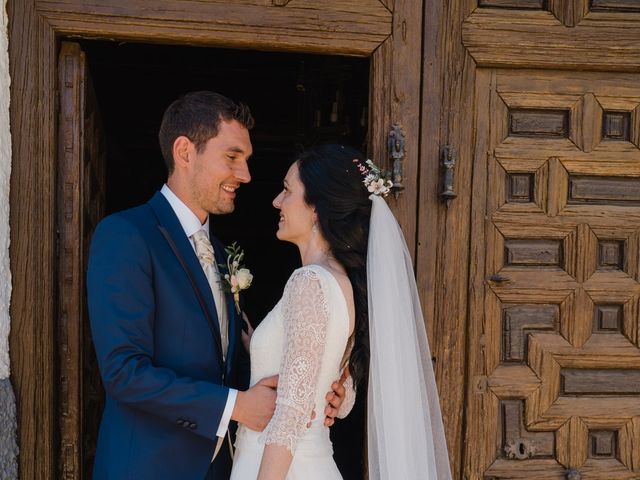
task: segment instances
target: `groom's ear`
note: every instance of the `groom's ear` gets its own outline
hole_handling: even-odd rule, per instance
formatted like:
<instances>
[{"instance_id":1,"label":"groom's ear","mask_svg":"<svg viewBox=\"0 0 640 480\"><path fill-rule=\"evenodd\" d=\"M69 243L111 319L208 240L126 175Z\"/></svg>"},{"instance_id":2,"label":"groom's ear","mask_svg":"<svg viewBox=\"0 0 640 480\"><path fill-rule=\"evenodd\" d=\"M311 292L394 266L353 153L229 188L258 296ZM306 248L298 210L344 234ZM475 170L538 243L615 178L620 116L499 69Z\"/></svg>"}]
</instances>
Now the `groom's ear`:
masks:
<instances>
[{"instance_id":1,"label":"groom's ear","mask_svg":"<svg viewBox=\"0 0 640 480\"><path fill-rule=\"evenodd\" d=\"M178 136L174 142L172 151L174 162L175 168L183 168L188 165L189 161L190 161L189 156L192 149L193 143L185 136Z\"/></svg>"}]
</instances>

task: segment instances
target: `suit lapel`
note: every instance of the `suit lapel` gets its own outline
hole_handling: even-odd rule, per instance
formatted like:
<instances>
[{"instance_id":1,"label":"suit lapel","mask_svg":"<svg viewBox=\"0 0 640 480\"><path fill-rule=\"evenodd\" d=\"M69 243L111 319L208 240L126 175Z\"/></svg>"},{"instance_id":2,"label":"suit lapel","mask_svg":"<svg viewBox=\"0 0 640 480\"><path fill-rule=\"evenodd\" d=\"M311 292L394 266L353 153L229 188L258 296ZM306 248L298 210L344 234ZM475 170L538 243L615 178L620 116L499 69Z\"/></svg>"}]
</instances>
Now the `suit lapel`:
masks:
<instances>
[{"instance_id":1,"label":"suit lapel","mask_svg":"<svg viewBox=\"0 0 640 480\"><path fill-rule=\"evenodd\" d=\"M158 219L159 225L169 236L167 240L172 248L174 254L182 265L188 277L193 278L193 288L199 290L195 293L204 300L205 315L211 327L215 342L218 348L218 356L221 363L222 357L219 322L210 285L193 249L175 213L162 193L157 192L149 202Z\"/></svg>"},{"instance_id":2,"label":"suit lapel","mask_svg":"<svg viewBox=\"0 0 640 480\"><path fill-rule=\"evenodd\" d=\"M225 367L227 378L230 374L237 337L239 333L237 332L240 319L238 317L233 296L230 292L225 294L228 316L228 340L227 359ZM212 242L217 263L226 263L227 255L221 243L210 233L210 238ZM221 271L222 274L227 273Z\"/></svg>"}]
</instances>

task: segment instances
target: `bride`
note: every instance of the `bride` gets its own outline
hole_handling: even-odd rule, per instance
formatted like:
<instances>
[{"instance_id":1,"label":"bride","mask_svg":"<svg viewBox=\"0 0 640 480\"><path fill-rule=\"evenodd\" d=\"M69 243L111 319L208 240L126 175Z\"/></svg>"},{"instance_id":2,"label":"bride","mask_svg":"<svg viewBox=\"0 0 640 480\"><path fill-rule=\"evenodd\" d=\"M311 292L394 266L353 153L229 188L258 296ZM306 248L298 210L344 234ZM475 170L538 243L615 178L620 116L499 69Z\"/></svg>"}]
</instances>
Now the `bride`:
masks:
<instances>
[{"instance_id":1,"label":"bride","mask_svg":"<svg viewBox=\"0 0 640 480\"><path fill-rule=\"evenodd\" d=\"M231 480L261 479L329 480L342 478L332 458L332 444L322 415L312 419L312 411L324 411L326 391L346 366L350 374L346 390L350 392L339 414L344 417L353 404L355 391L367 395L368 472L370 480L405 479L449 480L451 476L433 370L409 254L400 229L382 196L388 193L390 185L383 173L354 149L337 145L325 145L305 152L291 166L284 180L284 189L272 202L280 212L277 237L298 246L303 266L293 273L286 284L282 298L254 332L250 342L251 386L261 378L280 373L275 414L263 433L239 425Z\"/></svg>"}]
</instances>

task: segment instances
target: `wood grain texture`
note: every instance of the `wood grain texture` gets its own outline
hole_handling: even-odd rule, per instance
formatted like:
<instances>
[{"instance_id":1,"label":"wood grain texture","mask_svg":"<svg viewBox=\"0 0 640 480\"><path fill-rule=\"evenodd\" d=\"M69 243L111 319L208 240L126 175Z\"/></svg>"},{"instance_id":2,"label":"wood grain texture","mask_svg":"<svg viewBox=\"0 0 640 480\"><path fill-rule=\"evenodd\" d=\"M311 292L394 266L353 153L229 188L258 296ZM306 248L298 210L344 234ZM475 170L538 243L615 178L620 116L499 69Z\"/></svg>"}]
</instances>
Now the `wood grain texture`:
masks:
<instances>
[{"instance_id":1,"label":"wood grain texture","mask_svg":"<svg viewBox=\"0 0 640 480\"><path fill-rule=\"evenodd\" d=\"M549 0L549 9L561 23L568 27L574 27L580 23L589 12L589 0Z\"/></svg>"},{"instance_id":2,"label":"wood grain texture","mask_svg":"<svg viewBox=\"0 0 640 480\"><path fill-rule=\"evenodd\" d=\"M463 443L463 407L466 387L461 380L465 374L466 362L465 346L467 331L467 294L470 182L472 165L471 124L474 113L468 98L473 92L475 77L475 64L462 47L460 40L462 22L477 6L477 1L446 2L426 0L424 11L424 55L423 76L420 181L416 261L419 290L423 296L433 354L436 358L435 367L446 431L453 477L461 478ZM446 205L439 198L441 186L440 155L441 147L450 143L457 151L458 160L455 168L454 189L459 196Z\"/></svg>"},{"instance_id":3,"label":"wood grain texture","mask_svg":"<svg viewBox=\"0 0 640 480\"><path fill-rule=\"evenodd\" d=\"M57 386L59 435L60 447L58 465L60 478L84 478L90 475L104 400L97 363L91 339L85 295L85 278L91 236L96 225L104 217L106 156L106 143L94 90L86 64L85 56L78 43L62 42L58 65L60 106L58 128L57 184L58 208L56 222L60 240L59 254L57 318L59 382Z\"/></svg>"},{"instance_id":4,"label":"wood grain texture","mask_svg":"<svg viewBox=\"0 0 640 480\"><path fill-rule=\"evenodd\" d=\"M421 49L422 41L422 2L413 0L394 0L393 11L393 34L390 38L392 51L390 67L391 71L391 83L379 87L390 90L390 117L392 124L399 123L405 134L405 156L403 162L404 190L397 200L394 198L389 201L391 207L403 230L407 245L414 259L416 247L416 228L418 205L418 179L420 152L421 73L422 63ZM386 127L391 130L392 125Z\"/></svg>"},{"instance_id":5,"label":"wood grain texture","mask_svg":"<svg viewBox=\"0 0 640 480\"><path fill-rule=\"evenodd\" d=\"M163 43L176 43L241 48L254 48L259 45L263 49L355 55L370 55L391 33L392 15L378 0L357 0L348 2L305 0L292 0L285 6L273 5L269 2L205 2L194 0L139 0L134 2L126 0L37 0L38 10L60 34L102 38L117 38L121 40L153 40Z\"/></svg>"},{"instance_id":6,"label":"wood grain texture","mask_svg":"<svg viewBox=\"0 0 640 480\"><path fill-rule=\"evenodd\" d=\"M503 8L514 9L524 9L541 10L545 8L545 0L479 0L478 5L481 7Z\"/></svg>"},{"instance_id":7,"label":"wood grain texture","mask_svg":"<svg viewBox=\"0 0 640 480\"><path fill-rule=\"evenodd\" d=\"M636 0L591 0L591 11L619 11L640 12L640 6Z\"/></svg>"},{"instance_id":8,"label":"wood grain texture","mask_svg":"<svg viewBox=\"0 0 640 480\"><path fill-rule=\"evenodd\" d=\"M635 240L640 232L640 214L635 197L640 151L632 142L605 141L602 134L603 111L635 111L639 96L628 87L640 84L637 75L578 72L538 72L480 68L476 77L486 81L476 89L476 150L476 157L472 211L470 316L478 321L469 323L469 365L465 474L470 478L559 478L558 467L573 468L592 478L633 478L639 474L633 451L640 443L633 429L639 415L637 379L640 374L640 355L638 332L640 286L635 265L640 264ZM486 447L505 426L494 422L497 409L494 396L501 402L523 399L525 412L524 431L552 433L557 438L552 461L531 455L531 459L514 461L500 451ZM507 131L509 112L515 109L569 110L569 139L515 137ZM522 197L530 197L533 181L535 202L507 203L512 186L507 183L509 178L520 178ZM536 322L534 316L542 307L558 309L557 327L550 328L551 322ZM507 446L511 455L524 455L528 447L527 436L521 432ZM536 117L532 131L549 119ZM521 367L532 371L528 374L514 368L523 356ZM598 456L592 458L593 442L597 442ZM620 438L615 457L608 456Z\"/></svg>"},{"instance_id":9,"label":"wood grain texture","mask_svg":"<svg viewBox=\"0 0 640 480\"><path fill-rule=\"evenodd\" d=\"M10 193L11 211L10 215L11 241L10 254L12 277L10 352L12 371L11 380L15 389L18 414L20 479L56 478L57 474L55 459L55 403L54 320L56 236L54 231L55 211L55 168L51 159L55 158L55 109L54 100L55 78L55 41L53 29L36 13L34 2L27 0L10 0L8 4L9 22L9 51L11 84L11 106L10 110L13 147Z\"/></svg>"},{"instance_id":10,"label":"wood grain texture","mask_svg":"<svg viewBox=\"0 0 640 480\"><path fill-rule=\"evenodd\" d=\"M82 466L81 419L82 415L82 388L79 376L82 369L82 320L84 300L82 244L78 242L82 235L82 197L84 144L83 146L85 93L85 57L78 44L63 42L58 60L58 89L60 96L58 138L57 173L58 207L56 223L60 238L58 278L58 362L60 383L58 387L60 447L58 463L58 474L60 478L82 478Z\"/></svg>"},{"instance_id":11,"label":"wood grain texture","mask_svg":"<svg viewBox=\"0 0 640 480\"><path fill-rule=\"evenodd\" d=\"M491 292L487 281L485 267L496 263L483 245L476 240L492 233L485 216L485 204L480 202L470 202L471 218L469 228L473 237L469 236L469 295L468 300L470 309L467 331L467 387L465 407L465 440L462 472L465 478L480 478L475 472L487 470L496 454L491 445L473 439L496 435L492 432L486 432L482 422L469 421L476 418L490 418L494 415L491 411L494 403L490 392L478 390L473 387L476 378L485 378L490 383L494 378L488 378L486 366L486 344L491 327L486 321L489 311L499 316L500 308ZM485 93L495 90L495 75L489 70L477 70L476 75L475 92L467 92L468 99L474 99L474 121L489 113L492 105L499 100ZM473 156L473 170L482 170L488 167L490 158L488 147L491 141L491 131L487 128L477 128ZM487 178L480 175L473 175L468 178L472 181L473 198L489 198L488 193L490 187L487 183ZM494 348L494 363L498 363L500 352Z\"/></svg>"},{"instance_id":12,"label":"wood grain texture","mask_svg":"<svg viewBox=\"0 0 640 480\"><path fill-rule=\"evenodd\" d=\"M606 14L594 13L584 18L577 27L568 29L549 12L535 11L519 11L478 9L464 22L462 41L479 66L515 68L553 68L575 70L638 71L640 67L640 15L629 13Z\"/></svg>"}]
</instances>

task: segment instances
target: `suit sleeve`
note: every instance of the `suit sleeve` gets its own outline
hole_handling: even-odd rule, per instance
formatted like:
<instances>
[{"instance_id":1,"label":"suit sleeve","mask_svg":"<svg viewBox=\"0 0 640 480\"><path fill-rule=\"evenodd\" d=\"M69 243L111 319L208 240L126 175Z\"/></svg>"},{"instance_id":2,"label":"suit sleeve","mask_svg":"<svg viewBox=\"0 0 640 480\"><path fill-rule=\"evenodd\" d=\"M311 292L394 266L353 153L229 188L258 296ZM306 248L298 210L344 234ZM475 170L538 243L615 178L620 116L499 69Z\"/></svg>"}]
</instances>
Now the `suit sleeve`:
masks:
<instances>
[{"instance_id":1,"label":"suit sleeve","mask_svg":"<svg viewBox=\"0 0 640 480\"><path fill-rule=\"evenodd\" d=\"M154 415L173 423L178 428L186 428L195 434L214 439L228 396L228 389L221 385L178 375L172 369L154 366L154 320L156 304L154 299L152 263L147 245L137 228L126 219L116 214L103 220L96 229L92 240L87 277L88 304L92 334L102 378L107 394L118 402Z\"/></svg>"}]
</instances>

